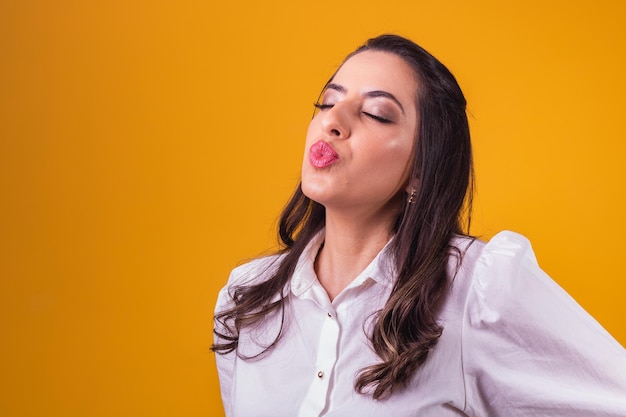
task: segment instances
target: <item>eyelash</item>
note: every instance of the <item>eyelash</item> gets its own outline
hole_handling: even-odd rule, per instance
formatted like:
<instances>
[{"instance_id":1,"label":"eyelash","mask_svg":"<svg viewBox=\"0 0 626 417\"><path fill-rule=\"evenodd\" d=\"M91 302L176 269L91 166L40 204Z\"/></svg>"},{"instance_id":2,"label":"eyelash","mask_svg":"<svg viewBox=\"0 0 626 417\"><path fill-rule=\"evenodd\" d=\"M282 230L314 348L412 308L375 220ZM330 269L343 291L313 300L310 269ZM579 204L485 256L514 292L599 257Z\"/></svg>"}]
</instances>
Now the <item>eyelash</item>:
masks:
<instances>
[{"instance_id":1,"label":"eyelash","mask_svg":"<svg viewBox=\"0 0 626 417\"><path fill-rule=\"evenodd\" d=\"M389 124L393 123L391 120L380 117L370 113L364 112L362 113L372 119L384 124ZM315 104L314 102L314 107L319 110L324 110L332 108L334 105L330 104L326 104L317 102Z\"/></svg>"},{"instance_id":2,"label":"eyelash","mask_svg":"<svg viewBox=\"0 0 626 417\"><path fill-rule=\"evenodd\" d=\"M323 110L328 109L333 107L334 106L330 104L318 103L320 102L315 102L314 105L315 108L319 110Z\"/></svg>"}]
</instances>

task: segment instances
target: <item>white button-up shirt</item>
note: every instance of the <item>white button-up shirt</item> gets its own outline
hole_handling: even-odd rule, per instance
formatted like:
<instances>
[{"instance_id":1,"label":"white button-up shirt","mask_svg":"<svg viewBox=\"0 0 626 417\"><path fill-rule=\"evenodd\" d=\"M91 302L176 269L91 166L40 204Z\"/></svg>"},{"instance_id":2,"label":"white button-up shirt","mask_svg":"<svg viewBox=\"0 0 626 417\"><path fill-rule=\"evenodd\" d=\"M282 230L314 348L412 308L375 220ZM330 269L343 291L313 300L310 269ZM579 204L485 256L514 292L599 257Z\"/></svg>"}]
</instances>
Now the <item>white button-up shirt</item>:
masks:
<instances>
[{"instance_id":1,"label":"white button-up shirt","mask_svg":"<svg viewBox=\"0 0 626 417\"><path fill-rule=\"evenodd\" d=\"M444 331L435 347L404 389L395 391L389 399L376 401L370 395L354 392L354 381L360 370L379 361L367 337L372 314L381 309L389 296L394 279L387 266L385 249L331 302L314 274L313 263L323 238L323 233L312 241L302 255L292 277L281 339L275 347L259 355L274 339L280 329L281 314L273 314L256 327L241 330L237 353L216 356L224 408L228 417L290 417L383 416L388 417L511 416L626 416L626 350L539 268L529 242L522 235L503 231L487 243L459 238L453 243L465 252L460 269L453 278L439 318ZM221 311L232 302L228 294L229 287L266 279L275 256L256 260L233 270L227 286L220 293L215 311ZM456 264L453 255L450 260L450 276L454 272Z\"/></svg>"}]
</instances>

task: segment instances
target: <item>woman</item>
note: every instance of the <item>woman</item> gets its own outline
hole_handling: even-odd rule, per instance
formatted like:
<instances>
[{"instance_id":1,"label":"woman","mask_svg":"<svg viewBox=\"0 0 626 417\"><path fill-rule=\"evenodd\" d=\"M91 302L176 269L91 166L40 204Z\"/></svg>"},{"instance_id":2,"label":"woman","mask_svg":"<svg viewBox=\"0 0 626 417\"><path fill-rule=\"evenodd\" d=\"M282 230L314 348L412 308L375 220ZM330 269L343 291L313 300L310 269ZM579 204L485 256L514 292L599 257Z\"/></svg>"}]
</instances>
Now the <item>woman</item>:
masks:
<instances>
[{"instance_id":1,"label":"woman","mask_svg":"<svg viewBox=\"0 0 626 417\"><path fill-rule=\"evenodd\" d=\"M471 238L461 230L464 208L471 208L472 158L464 96L451 73L434 57L409 40L390 34L372 39L349 56L324 88L307 133L301 183L281 216L279 234L285 248L276 255L256 260L235 269L217 301L214 346L226 416L545 416L626 416L626 355L623 348L538 267L527 239L512 232L502 232L486 243Z\"/></svg>"}]
</instances>

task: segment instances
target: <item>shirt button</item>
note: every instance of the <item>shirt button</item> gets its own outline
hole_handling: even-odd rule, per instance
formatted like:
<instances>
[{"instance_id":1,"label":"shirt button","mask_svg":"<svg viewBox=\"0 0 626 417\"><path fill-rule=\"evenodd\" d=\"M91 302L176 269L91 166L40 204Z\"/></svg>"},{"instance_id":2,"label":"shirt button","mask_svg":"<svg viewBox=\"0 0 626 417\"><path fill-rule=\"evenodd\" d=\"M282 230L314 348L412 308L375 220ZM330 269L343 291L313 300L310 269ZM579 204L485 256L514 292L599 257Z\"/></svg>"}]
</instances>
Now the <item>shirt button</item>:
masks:
<instances>
[{"instance_id":1,"label":"shirt button","mask_svg":"<svg viewBox=\"0 0 626 417\"><path fill-rule=\"evenodd\" d=\"M318 378L320 378L320 379L324 376L324 372L320 370L317 374Z\"/></svg>"},{"instance_id":2,"label":"shirt button","mask_svg":"<svg viewBox=\"0 0 626 417\"><path fill-rule=\"evenodd\" d=\"M327 313L327 314L329 318L332 318L332 316L330 312Z\"/></svg>"}]
</instances>

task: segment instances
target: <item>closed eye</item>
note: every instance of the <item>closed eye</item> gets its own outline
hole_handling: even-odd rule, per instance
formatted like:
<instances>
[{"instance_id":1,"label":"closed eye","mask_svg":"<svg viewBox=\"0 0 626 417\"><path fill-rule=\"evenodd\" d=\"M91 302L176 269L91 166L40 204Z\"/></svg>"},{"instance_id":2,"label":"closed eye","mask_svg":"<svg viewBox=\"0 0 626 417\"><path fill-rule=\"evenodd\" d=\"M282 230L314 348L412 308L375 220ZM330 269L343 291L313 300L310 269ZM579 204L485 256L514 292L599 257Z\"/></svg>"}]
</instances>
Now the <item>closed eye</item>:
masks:
<instances>
[{"instance_id":1,"label":"closed eye","mask_svg":"<svg viewBox=\"0 0 626 417\"><path fill-rule=\"evenodd\" d=\"M363 112L363 114L372 119L381 123L385 124L389 124L393 123L393 121L371 113L365 112ZM321 103L317 102L315 104L314 102L314 107L318 110L324 110L332 108L334 104Z\"/></svg>"},{"instance_id":2,"label":"closed eye","mask_svg":"<svg viewBox=\"0 0 626 417\"><path fill-rule=\"evenodd\" d=\"M316 102L315 104L314 102L314 107L319 110L323 110L331 108L335 105L331 104L328 104Z\"/></svg>"},{"instance_id":3,"label":"closed eye","mask_svg":"<svg viewBox=\"0 0 626 417\"><path fill-rule=\"evenodd\" d=\"M366 116L381 123L388 124L394 123L390 120L370 113L364 112L362 113L366 115Z\"/></svg>"}]
</instances>

